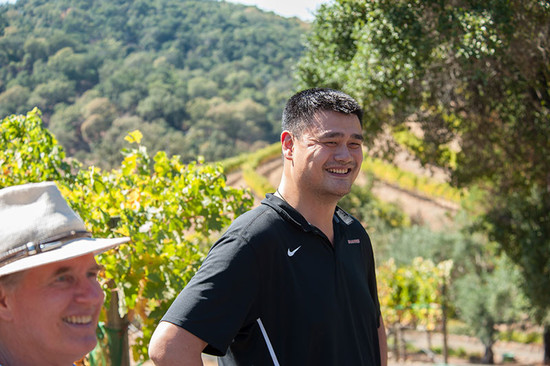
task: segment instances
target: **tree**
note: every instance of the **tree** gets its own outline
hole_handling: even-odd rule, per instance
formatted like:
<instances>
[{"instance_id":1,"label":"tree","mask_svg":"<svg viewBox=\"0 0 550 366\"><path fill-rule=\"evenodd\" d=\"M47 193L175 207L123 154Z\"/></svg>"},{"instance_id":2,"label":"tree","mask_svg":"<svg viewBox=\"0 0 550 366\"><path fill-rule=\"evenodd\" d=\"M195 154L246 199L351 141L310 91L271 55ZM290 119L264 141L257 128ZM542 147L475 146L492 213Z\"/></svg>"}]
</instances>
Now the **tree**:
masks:
<instances>
[{"instance_id":1,"label":"tree","mask_svg":"<svg viewBox=\"0 0 550 366\"><path fill-rule=\"evenodd\" d=\"M84 140L90 145L101 140L105 133L109 128L113 120L116 116L116 109L107 98L95 98L88 103L85 107L84 113L85 119L81 126L81 132Z\"/></svg>"},{"instance_id":2,"label":"tree","mask_svg":"<svg viewBox=\"0 0 550 366\"><path fill-rule=\"evenodd\" d=\"M25 41L24 46L24 50L26 54L29 54L31 59L35 60L39 59L46 60L48 56L48 43L46 39L42 37L36 38L29 38Z\"/></svg>"},{"instance_id":3,"label":"tree","mask_svg":"<svg viewBox=\"0 0 550 366\"><path fill-rule=\"evenodd\" d=\"M478 267L475 271L471 271L457 280L455 284L455 303L459 313L459 317L466 322L485 347L485 352L480 362L486 364L494 364L494 353L492 348L497 339L498 332L497 325L510 323L519 320L518 316L521 312L522 300L522 295L518 286L519 276L517 269L508 264L506 257L501 257L484 268Z\"/></svg>"},{"instance_id":4,"label":"tree","mask_svg":"<svg viewBox=\"0 0 550 366\"><path fill-rule=\"evenodd\" d=\"M464 187L476 184L487 190L489 199L484 200L488 234L501 240L500 245L512 259L518 246L534 247L538 250L522 251L531 260L519 262L522 274L537 273L534 277L525 278L525 282L547 285L544 276L550 262L549 239L543 236L517 237L518 241L511 242L499 235L505 221L496 220L503 208L519 210L511 215L517 218L531 217L520 225L529 226L528 222L535 222L544 232L550 225L544 212L550 212L550 141L550 87L550 63L548 57L550 50L550 9L545 2L512 0L438 2L434 1L404 0L400 1L380 0L374 1L340 0L320 8L307 43L307 52L299 64L298 77L302 86L323 85L336 87L347 91L363 103L369 138L385 129L407 129L412 120L423 128L422 144L412 147L424 162L436 162L449 170L455 185ZM543 303L530 297L538 313L548 314L548 299ZM458 145L455 165L444 155L452 144ZM529 198L534 191L542 198L536 205L528 206ZM527 203L521 206L507 199L514 195ZM550 344L546 343L546 362L550 362ZM522 268L529 263L537 268ZM543 293L550 294L550 288L545 287Z\"/></svg>"},{"instance_id":5,"label":"tree","mask_svg":"<svg viewBox=\"0 0 550 366\"><path fill-rule=\"evenodd\" d=\"M27 101L30 95L30 92L28 88L18 85L14 85L1 94L0 92L0 115L5 116L11 114L21 113L23 111L21 109L27 106Z\"/></svg>"},{"instance_id":6,"label":"tree","mask_svg":"<svg viewBox=\"0 0 550 366\"><path fill-rule=\"evenodd\" d=\"M445 316L445 308L444 303L446 302L445 287L448 281L453 264L452 260L443 261L435 265L431 260L416 256L408 265L397 266L392 258L378 267L377 271L378 275L380 301L385 320L389 328L395 336L394 349L397 359L399 359L399 346L402 327L416 327L421 326L429 332L434 330L443 320ZM401 348L406 349L404 343Z\"/></svg>"},{"instance_id":7,"label":"tree","mask_svg":"<svg viewBox=\"0 0 550 366\"><path fill-rule=\"evenodd\" d=\"M73 82L65 80L51 80L43 84L38 85L30 95L28 103L35 106L46 109L53 112L55 104L70 101L71 96L74 95L74 90L75 86Z\"/></svg>"},{"instance_id":8,"label":"tree","mask_svg":"<svg viewBox=\"0 0 550 366\"><path fill-rule=\"evenodd\" d=\"M550 192L534 186L528 195L513 193L508 197L499 201L488 215L488 223L493 226L488 229L513 260L519 266L521 277L521 287L533 306L533 316L536 321L545 325L543 339L545 347L544 362L550 365L550 294L548 290L550 286L550 225Z\"/></svg>"},{"instance_id":9,"label":"tree","mask_svg":"<svg viewBox=\"0 0 550 366\"><path fill-rule=\"evenodd\" d=\"M366 110L365 116L371 128L379 131L385 125L402 125L412 114L424 128L423 158L433 161L444 145L457 138L461 148L454 176L455 184L462 185L492 179L495 190L503 194L537 184L543 188L548 185L549 154L535 154L534 151L548 151L550 127L547 123L550 103L547 80L550 67L546 56L550 47L547 35L550 28L550 11L543 3L516 1L461 1L449 5L435 1L394 1L382 0L368 2L341 0L330 6L322 6L308 42L308 51L300 63L298 76L304 85L333 85L349 91L361 100ZM377 120L380 115L387 118Z\"/></svg>"},{"instance_id":10,"label":"tree","mask_svg":"<svg viewBox=\"0 0 550 366\"><path fill-rule=\"evenodd\" d=\"M498 336L498 326L520 320L521 315L525 314L525 302L521 292L520 277L517 267L505 256L499 255L495 243L490 242L485 235L472 231L472 215L464 211L455 216L455 226L459 229L434 232L426 227L419 226L405 227L394 231L386 241L391 242L391 248L386 250L385 257L394 261L397 270L411 266L411 258L422 257L435 262L451 259L454 265L446 286L446 291L450 306L457 315L468 327L472 335L477 336L487 349L481 363L494 363L492 347Z\"/></svg>"}]
</instances>

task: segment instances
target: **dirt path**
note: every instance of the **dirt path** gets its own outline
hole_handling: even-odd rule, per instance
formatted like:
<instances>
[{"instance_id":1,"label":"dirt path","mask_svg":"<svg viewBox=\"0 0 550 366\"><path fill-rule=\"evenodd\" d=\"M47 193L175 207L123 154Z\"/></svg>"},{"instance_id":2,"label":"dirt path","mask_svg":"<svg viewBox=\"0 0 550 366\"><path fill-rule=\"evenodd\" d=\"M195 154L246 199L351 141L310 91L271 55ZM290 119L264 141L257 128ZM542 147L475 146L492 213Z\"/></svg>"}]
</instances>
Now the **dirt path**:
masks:
<instances>
[{"instance_id":1,"label":"dirt path","mask_svg":"<svg viewBox=\"0 0 550 366\"><path fill-rule=\"evenodd\" d=\"M494 353L494 360L496 364L504 363L503 359L504 355L512 355L516 361L505 361L509 365L536 365L542 362L544 354L542 345L536 344L526 344L511 342L497 341L492 349ZM454 335L452 334L448 336L448 348L456 351L461 349L465 351L470 355L484 356L485 348L477 338L461 335ZM425 350L429 348L429 341L426 333L417 331L407 331L404 338L408 344L413 345L416 349ZM430 338L432 347L443 348L443 335L440 333L433 333ZM408 361L421 361L425 362L430 360L428 356L409 355ZM448 360L452 364L462 364L471 363L466 359L460 359L455 357ZM432 362L443 364L443 357L440 355L435 355ZM400 360L399 362L392 360L396 364L402 364L407 362Z\"/></svg>"},{"instance_id":2,"label":"dirt path","mask_svg":"<svg viewBox=\"0 0 550 366\"><path fill-rule=\"evenodd\" d=\"M528 345L511 342L499 342L494 345L493 349L496 364L503 364L503 355L508 354L514 355L515 361L507 361L505 365L516 366L521 366L540 365L543 358L543 350L541 345ZM403 359L403 353L398 361L390 350L389 366L414 365L422 365L435 364L442 365L444 361L442 355L436 355L431 358L425 354L414 353L408 352L406 359ZM449 335L448 340L448 347L456 350L463 349L471 355L474 354L483 355L485 349L481 342L475 338L461 335ZM408 344L412 345L417 349L428 349L428 339L426 333L415 331L406 331L405 338ZM432 347L437 347L442 348L443 342L442 334L436 333L431 335L431 341ZM454 365L474 365L468 360L455 357L449 357L449 366ZM202 359L205 366L217 366L217 358L213 356L203 354ZM152 362L145 362L143 366L152 366Z\"/></svg>"},{"instance_id":3,"label":"dirt path","mask_svg":"<svg viewBox=\"0 0 550 366\"><path fill-rule=\"evenodd\" d=\"M499 364L503 363L503 355L510 354L514 356L515 361L507 361L506 364L511 366L518 365L524 366L531 365L537 365L541 363L543 359L543 350L541 345L529 345L511 342L499 342L494 345L493 350L495 357L495 363ZM462 349L471 354L483 355L485 349L481 342L475 338L461 335L449 335L448 340L448 346L455 350ZM431 359L427 355L422 355L409 353L406 359L395 360L394 354L390 351L389 366L408 365L415 365L437 364L442 365L444 361L442 355L436 355ZM405 338L408 344L412 345L417 349L428 349L428 339L426 333L414 331L406 331ZM431 335L431 343L433 347L438 347L442 348L443 342L442 334L436 333ZM467 364L472 365L469 360L453 357L449 357L449 365L463 365ZM213 366L217 365L216 357L207 355L203 355L203 361L205 366Z\"/></svg>"}]
</instances>

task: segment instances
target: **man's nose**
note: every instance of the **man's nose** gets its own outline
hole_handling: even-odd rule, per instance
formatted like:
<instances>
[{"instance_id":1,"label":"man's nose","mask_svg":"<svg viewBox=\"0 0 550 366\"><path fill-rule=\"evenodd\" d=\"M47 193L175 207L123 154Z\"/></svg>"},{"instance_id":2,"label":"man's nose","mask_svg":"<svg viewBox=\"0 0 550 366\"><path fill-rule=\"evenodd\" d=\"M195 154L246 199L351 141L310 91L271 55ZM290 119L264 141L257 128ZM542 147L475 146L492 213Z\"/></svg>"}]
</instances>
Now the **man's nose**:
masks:
<instances>
[{"instance_id":1,"label":"man's nose","mask_svg":"<svg viewBox=\"0 0 550 366\"><path fill-rule=\"evenodd\" d=\"M344 144L343 144L338 147L338 148L334 156L335 160L342 162L349 162L353 159L352 154L348 146Z\"/></svg>"},{"instance_id":2,"label":"man's nose","mask_svg":"<svg viewBox=\"0 0 550 366\"><path fill-rule=\"evenodd\" d=\"M94 303L98 303L102 304L105 296L100 284L94 277L94 279L86 278L86 280L80 281L75 297L77 301L81 302Z\"/></svg>"}]
</instances>

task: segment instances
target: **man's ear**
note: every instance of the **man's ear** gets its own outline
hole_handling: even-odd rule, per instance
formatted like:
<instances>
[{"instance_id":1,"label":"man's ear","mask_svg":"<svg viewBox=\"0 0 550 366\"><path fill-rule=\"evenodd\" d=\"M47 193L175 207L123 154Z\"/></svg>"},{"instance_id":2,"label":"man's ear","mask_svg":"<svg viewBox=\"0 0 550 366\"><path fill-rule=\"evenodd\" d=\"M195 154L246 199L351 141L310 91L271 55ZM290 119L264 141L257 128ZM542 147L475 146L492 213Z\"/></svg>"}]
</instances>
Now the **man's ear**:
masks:
<instances>
[{"instance_id":1,"label":"man's ear","mask_svg":"<svg viewBox=\"0 0 550 366\"><path fill-rule=\"evenodd\" d=\"M12 319L11 307L10 304L11 296L13 296L13 293L3 285L0 284L0 320L8 321Z\"/></svg>"},{"instance_id":2,"label":"man's ear","mask_svg":"<svg viewBox=\"0 0 550 366\"><path fill-rule=\"evenodd\" d=\"M282 152L285 159L287 159L292 160L293 156L294 139L291 133L290 132L286 130L282 132L281 137Z\"/></svg>"}]
</instances>

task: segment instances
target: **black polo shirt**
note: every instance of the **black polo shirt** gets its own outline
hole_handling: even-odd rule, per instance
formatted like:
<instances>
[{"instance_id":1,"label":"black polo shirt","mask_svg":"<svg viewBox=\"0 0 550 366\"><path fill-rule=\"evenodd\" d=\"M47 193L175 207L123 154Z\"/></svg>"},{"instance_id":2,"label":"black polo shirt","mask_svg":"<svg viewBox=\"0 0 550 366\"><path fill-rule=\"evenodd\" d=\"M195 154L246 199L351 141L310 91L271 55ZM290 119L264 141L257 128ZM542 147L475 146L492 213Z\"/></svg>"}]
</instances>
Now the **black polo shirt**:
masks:
<instances>
[{"instance_id":1,"label":"black polo shirt","mask_svg":"<svg viewBox=\"0 0 550 366\"><path fill-rule=\"evenodd\" d=\"M185 329L208 343L204 352L223 357L218 360L221 365L282 365L286 366L325 365L380 366L379 344L377 331L380 312L377 294L374 259L370 239L360 223L338 207L334 216L334 247L321 231L307 222L302 215L276 196L268 194L260 206L242 215L234 221L228 230L213 246L201 267L168 310L163 319Z\"/></svg>"}]
</instances>

